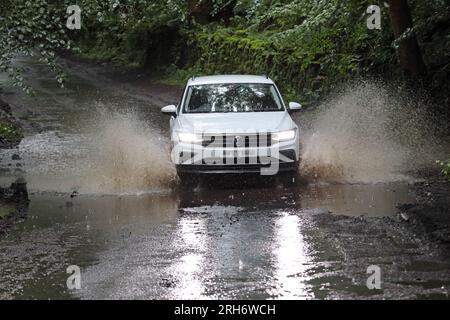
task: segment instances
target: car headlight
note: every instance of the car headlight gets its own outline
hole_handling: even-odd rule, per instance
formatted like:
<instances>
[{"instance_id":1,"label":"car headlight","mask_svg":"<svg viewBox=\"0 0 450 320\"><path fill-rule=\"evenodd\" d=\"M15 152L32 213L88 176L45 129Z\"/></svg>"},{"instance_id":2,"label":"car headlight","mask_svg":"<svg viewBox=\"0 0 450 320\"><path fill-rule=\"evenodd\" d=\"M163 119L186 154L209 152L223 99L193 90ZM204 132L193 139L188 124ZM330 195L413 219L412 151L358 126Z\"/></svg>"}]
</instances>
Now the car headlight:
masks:
<instances>
[{"instance_id":1,"label":"car headlight","mask_svg":"<svg viewBox=\"0 0 450 320\"><path fill-rule=\"evenodd\" d=\"M282 131L278 132L272 134L272 139L276 141L283 141L290 140L294 139L296 134L296 130L295 129L291 129L291 130Z\"/></svg>"},{"instance_id":2,"label":"car headlight","mask_svg":"<svg viewBox=\"0 0 450 320\"><path fill-rule=\"evenodd\" d=\"M183 132L178 132L178 138L180 142L189 143L194 143L201 142L202 140L201 136L198 135L193 133Z\"/></svg>"}]
</instances>

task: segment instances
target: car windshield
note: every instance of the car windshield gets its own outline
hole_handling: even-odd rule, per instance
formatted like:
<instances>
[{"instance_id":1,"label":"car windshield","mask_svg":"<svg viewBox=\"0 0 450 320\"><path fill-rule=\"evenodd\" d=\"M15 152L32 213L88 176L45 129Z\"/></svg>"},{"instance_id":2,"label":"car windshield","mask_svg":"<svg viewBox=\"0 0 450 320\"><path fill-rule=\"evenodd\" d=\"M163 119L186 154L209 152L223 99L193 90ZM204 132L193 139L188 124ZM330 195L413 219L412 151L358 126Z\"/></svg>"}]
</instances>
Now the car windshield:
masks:
<instances>
[{"instance_id":1,"label":"car windshield","mask_svg":"<svg viewBox=\"0 0 450 320\"><path fill-rule=\"evenodd\" d=\"M195 85L189 86L183 110L184 113L214 113L237 112L257 112L280 111L284 110L281 100L273 84L255 83L235 83L231 84L215 84Z\"/></svg>"}]
</instances>

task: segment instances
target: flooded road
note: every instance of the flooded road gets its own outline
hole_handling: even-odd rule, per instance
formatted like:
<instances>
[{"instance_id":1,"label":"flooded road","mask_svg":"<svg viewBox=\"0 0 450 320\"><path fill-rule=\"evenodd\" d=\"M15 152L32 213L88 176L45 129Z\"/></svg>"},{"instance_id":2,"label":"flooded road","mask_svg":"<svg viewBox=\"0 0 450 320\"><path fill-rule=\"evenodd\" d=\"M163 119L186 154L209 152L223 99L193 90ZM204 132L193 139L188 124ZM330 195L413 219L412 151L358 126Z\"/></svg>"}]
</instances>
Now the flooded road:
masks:
<instances>
[{"instance_id":1,"label":"flooded road","mask_svg":"<svg viewBox=\"0 0 450 320\"><path fill-rule=\"evenodd\" d=\"M0 150L1 182L6 186L19 177L26 179L30 201L25 218L0 238L0 298L45 299L75 298L124 299L197 299L201 298L250 299L412 298L448 297L450 283L449 260L442 257L419 236L402 225L398 205L416 202L413 178L397 179L387 182L361 183L340 183L316 180L300 176L292 185L272 179L234 177L205 179L191 187L178 185L173 168L168 161L168 118L160 114L159 107L177 101L177 90L141 80L130 81L126 75L113 77L101 68L70 62L67 89L59 89L42 66L36 63L27 62L38 95L29 97L16 93L3 78L0 86L8 88L4 94L11 104L26 106L15 115L39 125L26 127L26 137L17 150ZM369 290L366 285L367 268L372 265L380 266L382 285L380 290ZM68 290L66 268L75 264L81 268L81 290Z\"/></svg>"}]
</instances>

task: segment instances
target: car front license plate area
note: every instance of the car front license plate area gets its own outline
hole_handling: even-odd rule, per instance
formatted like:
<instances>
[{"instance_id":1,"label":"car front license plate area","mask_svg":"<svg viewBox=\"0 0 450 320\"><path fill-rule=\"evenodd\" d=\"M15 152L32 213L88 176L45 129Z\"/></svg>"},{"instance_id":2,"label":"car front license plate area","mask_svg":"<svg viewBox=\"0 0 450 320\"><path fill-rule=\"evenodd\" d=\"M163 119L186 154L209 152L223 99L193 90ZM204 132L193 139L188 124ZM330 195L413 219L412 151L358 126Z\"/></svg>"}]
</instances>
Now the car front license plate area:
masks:
<instances>
[{"instance_id":1,"label":"car front license plate area","mask_svg":"<svg viewBox=\"0 0 450 320\"><path fill-rule=\"evenodd\" d=\"M204 154L203 160L201 164L206 165L234 165L239 164L243 165L250 164L264 164L268 161L262 161L258 149L251 149L243 148L241 149L225 149L207 150Z\"/></svg>"},{"instance_id":2,"label":"car front license plate area","mask_svg":"<svg viewBox=\"0 0 450 320\"><path fill-rule=\"evenodd\" d=\"M202 137L202 161L197 164L208 165L229 165L266 164L267 157L270 152L270 143L271 137L270 133L217 134L206 134L204 133Z\"/></svg>"},{"instance_id":3,"label":"car front license plate area","mask_svg":"<svg viewBox=\"0 0 450 320\"><path fill-rule=\"evenodd\" d=\"M225 156L228 158L237 158L256 157L257 155L257 154L256 150L252 149L236 149L234 150L226 150L225 152Z\"/></svg>"}]
</instances>

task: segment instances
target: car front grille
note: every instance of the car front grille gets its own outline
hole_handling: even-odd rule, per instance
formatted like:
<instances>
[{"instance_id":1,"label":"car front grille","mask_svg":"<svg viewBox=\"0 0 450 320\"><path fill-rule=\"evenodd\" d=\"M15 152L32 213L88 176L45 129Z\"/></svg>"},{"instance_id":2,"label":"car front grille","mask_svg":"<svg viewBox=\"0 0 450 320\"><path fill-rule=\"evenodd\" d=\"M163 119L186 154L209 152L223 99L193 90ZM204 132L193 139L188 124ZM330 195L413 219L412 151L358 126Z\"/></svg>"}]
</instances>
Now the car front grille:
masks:
<instances>
[{"instance_id":1,"label":"car front grille","mask_svg":"<svg viewBox=\"0 0 450 320\"><path fill-rule=\"evenodd\" d=\"M235 148L264 147L270 147L272 143L271 133L261 133L251 134L246 133L242 134L203 134L202 143L203 147L230 148Z\"/></svg>"}]
</instances>

